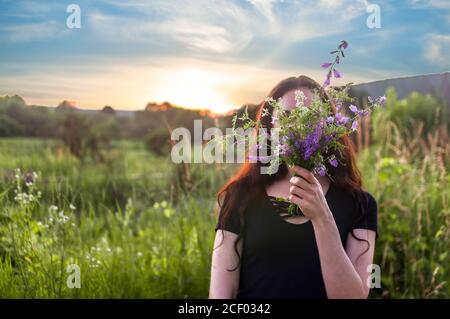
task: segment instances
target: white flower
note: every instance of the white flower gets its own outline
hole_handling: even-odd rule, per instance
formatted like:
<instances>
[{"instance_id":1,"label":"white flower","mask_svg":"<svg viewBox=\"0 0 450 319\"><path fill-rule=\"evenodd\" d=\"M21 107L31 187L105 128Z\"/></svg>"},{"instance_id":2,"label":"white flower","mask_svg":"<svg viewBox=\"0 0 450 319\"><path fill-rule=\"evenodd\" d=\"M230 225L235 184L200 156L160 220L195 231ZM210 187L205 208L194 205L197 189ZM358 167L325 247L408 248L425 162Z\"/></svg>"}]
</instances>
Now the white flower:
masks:
<instances>
[{"instance_id":1,"label":"white flower","mask_svg":"<svg viewBox=\"0 0 450 319\"><path fill-rule=\"evenodd\" d=\"M66 223L70 218L64 214L64 211L60 211L59 214L59 222L64 223Z\"/></svg>"},{"instance_id":2,"label":"white flower","mask_svg":"<svg viewBox=\"0 0 450 319\"><path fill-rule=\"evenodd\" d=\"M70 204L69 208L72 210L76 210L76 207L72 204Z\"/></svg>"},{"instance_id":3,"label":"white flower","mask_svg":"<svg viewBox=\"0 0 450 319\"><path fill-rule=\"evenodd\" d=\"M307 98L304 93L304 92L300 90L296 90L295 93L296 106L299 107L304 105L304 102Z\"/></svg>"}]
</instances>

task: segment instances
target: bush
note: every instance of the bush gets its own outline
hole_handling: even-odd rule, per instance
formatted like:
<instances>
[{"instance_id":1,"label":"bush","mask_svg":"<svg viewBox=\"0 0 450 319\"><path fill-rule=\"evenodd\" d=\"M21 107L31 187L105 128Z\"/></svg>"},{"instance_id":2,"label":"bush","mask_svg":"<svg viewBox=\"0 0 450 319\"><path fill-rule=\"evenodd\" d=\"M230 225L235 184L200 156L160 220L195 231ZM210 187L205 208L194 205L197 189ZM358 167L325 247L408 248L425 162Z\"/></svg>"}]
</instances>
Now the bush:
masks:
<instances>
[{"instance_id":1,"label":"bush","mask_svg":"<svg viewBox=\"0 0 450 319\"><path fill-rule=\"evenodd\" d=\"M155 154L161 156L167 156L170 152L170 136L169 131L165 128L156 129L146 135L145 142L147 146L148 150L149 150Z\"/></svg>"},{"instance_id":2,"label":"bush","mask_svg":"<svg viewBox=\"0 0 450 319\"><path fill-rule=\"evenodd\" d=\"M9 137L21 135L23 133L23 129L20 124L15 121L15 120L11 118L6 115L0 115L0 137Z\"/></svg>"},{"instance_id":3,"label":"bush","mask_svg":"<svg viewBox=\"0 0 450 319\"><path fill-rule=\"evenodd\" d=\"M398 129L400 134L403 139L410 139L420 133L418 137L427 138L428 134L433 132L437 127L446 126L446 130L448 131L450 120L450 113L445 105L429 94L423 95L416 92L411 93L408 97L400 100L397 97L396 90L392 87L385 92L387 98L385 107L374 112L373 117L374 137L375 141L381 144L387 144L391 131L389 126L393 123ZM423 125L421 133L417 131L420 125Z\"/></svg>"}]
</instances>

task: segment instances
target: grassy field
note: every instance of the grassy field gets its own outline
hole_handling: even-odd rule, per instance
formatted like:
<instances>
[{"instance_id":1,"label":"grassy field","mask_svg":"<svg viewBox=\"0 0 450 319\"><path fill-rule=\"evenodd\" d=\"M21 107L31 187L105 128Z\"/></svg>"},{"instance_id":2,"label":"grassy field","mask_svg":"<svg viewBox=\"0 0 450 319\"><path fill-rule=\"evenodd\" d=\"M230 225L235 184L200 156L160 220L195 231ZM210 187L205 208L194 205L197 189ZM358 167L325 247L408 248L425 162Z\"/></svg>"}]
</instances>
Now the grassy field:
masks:
<instances>
[{"instance_id":1,"label":"grassy field","mask_svg":"<svg viewBox=\"0 0 450 319\"><path fill-rule=\"evenodd\" d=\"M115 143L107 152L107 161L101 164L88 161L81 162L72 156L57 141L33 139L0 139L0 298L202 298L208 295L210 262L216 218L214 214L215 193L234 168L222 165L191 164L190 169L192 187L187 193L179 179L178 168L167 159L153 156L138 142L124 141ZM374 146L360 154L359 161L366 187L378 200L380 237L377 243L375 263L380 264L382 273L381 288L372 292L373 298L419 298L450 297L449 280L449 209L450 179L446 165L431 153L419 161L403 156L390 156L380 147ZM65 271L71 263L80 266L81 289L69 289L66 283L70 272ZM37 179L33 178L32 172L37 172Z\"/></svg>"}]
</instances>

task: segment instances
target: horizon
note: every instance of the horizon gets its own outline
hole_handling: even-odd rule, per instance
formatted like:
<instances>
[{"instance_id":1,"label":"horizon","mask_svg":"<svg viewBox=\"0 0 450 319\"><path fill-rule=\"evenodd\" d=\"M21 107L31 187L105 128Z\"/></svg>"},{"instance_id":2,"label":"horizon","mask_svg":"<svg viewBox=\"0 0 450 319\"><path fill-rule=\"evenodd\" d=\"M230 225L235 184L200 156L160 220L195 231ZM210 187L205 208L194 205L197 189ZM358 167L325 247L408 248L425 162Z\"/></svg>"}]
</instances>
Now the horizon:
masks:
<instances>
[{"instance_id":1,"label":"horizon","mask_svg":"<svg viewBox=\"0 0 450 319\"><path fill-rule=\"evenodd\" d=\"M262 101L256 102L248 102L236 107L236 108L226 110L222 112L212 110L208 108L184 107L186 106L178 105L174 104L169 101L164 101L159 103L152 101L147 102L143 107L139 108L124 108L116 107L109 105L105 105L101 107L97 108L93 108L85 107L76 104L76 101L63 100L59 104L66 102L70 103L72 108L84 111L101 111L107 107L111 107L114 111L125 112L133 112L146 110L147 106L150 104L162 105L168 103L175 108L180 108L189 110L202 112L207 111L212 115L225 116L247 105L257 105ZM402 76L394 78L384 79L369 82L357 83L353 83L352 87L353 86L363 85L392 80L405 79L409 79L424 76L429 76L438 75L446 73L450 73L450 70L444 71L438 73L420 74L406 76ZM27 106L40 107L56 108L60 105L43 105L31 104L27 103L25 98L18 94L11 94L7 95L0 95L0 98L5 97L10 97L17 96L23 99Z\"/></svg>"},{"instance_id":2,"label":"horizon","mask_svg":"<svg viewBox=\"0 0 450 319\"><path fill-rule=\"evenodd\" d=\"M322 83L327 72L319 66L330 59L329 52L335 49L341 40L348 40L349 46L338 70L343 74L343 79L333 79L334 84L340 85L349 82L359 84L394 78L445 72L450 69L450 2L435 0L378 1L381 21L380 28L369 28L366 21L371 14L368 10L369 2L362 0L322 0L317 2L260 0L236 1L135 1L120 2L115 0L77 1L80 11L80 28L68 29L67 20L71 13L67 11L69 2L39 1L3 1L0 5L0 39L4 44L0 56L0 95L20 95L29 104L48 106L57 105L64 100L75 101L78 108L96 110L108 105L116 110L133 111L143 109L147 103L154 102L160 104L166 101L184 108L207 110L221 114L248 104L262 101L271 88L284 78L303 73ZM260 25L269 26L266 30L261 30Z\"/></svg>"}]
</instances>

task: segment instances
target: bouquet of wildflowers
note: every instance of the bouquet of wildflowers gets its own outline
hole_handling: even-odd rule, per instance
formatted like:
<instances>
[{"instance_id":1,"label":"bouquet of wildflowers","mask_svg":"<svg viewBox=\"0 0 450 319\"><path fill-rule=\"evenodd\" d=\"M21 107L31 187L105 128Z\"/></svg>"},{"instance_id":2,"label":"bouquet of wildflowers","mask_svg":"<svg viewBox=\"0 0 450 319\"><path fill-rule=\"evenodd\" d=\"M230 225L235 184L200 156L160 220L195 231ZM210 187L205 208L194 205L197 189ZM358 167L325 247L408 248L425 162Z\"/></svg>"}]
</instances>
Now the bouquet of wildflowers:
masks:
<instances>
[{"instance_id":1,"label":"bouquet of wildflowers","mask_svg":"<svg viewBox=\"0 0 450 319\"><path fill-rule=\"evenodd\" d=\"M351 84L347 84L343 89L329 88L328 94L336 108L336 113L333 112L331 101L325 101L320 98L319 92L313 92L313 97L308 106L305 106L306 97L302 91L295 91L296 107L290 111L284 110L280 100L275 100L270 96L266 101L274 109L271 114L267 108L263 110L262 117L271 116L272 124L278 122L277 134L272 133L263 139L259 138L258 143L250 149L249 160L270 163L268 173L270 174L277 171L280 164L284 163L290 167L297 165L305 168L321 176L330 175L326 167L326 162L333 167L346 164L340 161L341 156L337 157L336 154L341 154L345 146L339 141L342 137L356 131L361 118L369 114L370 110L383 104L385 100L384 96L374 99L369 97L368 108L363 110L353 104L353 99L347 94ZM342 41L337 50L332 52L335 56L333 62L323 64L322 67L328 69L326 79L322 87L328 87L332 77L340 78L342 74L334 68L344 56L344 50L348 45L347 41ZM238 135L236 125L238 119L242 121L244 128L256 127L257 123L250 119L246 111L240 118L236 114L233 120L233 132ZM289 214L295 216L303 215L297 205L290 203L288 210ZM268 147L268 139L271 143L272 155L261 155L259 151ZM348 104L352 116L347 116L341 111L344 104Z\"/></svg>"}]
</instances>

